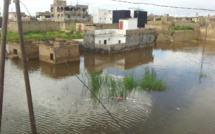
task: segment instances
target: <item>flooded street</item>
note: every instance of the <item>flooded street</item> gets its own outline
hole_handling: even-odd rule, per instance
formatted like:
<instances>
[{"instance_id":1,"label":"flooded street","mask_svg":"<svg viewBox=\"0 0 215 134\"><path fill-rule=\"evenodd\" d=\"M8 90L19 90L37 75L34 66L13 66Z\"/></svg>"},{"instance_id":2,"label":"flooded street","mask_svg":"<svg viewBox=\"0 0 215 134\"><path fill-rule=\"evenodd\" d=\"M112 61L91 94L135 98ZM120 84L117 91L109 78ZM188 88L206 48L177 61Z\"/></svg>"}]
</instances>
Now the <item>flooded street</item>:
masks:
<instances>
[{"instance_id":1,"label":"flooded street","mask_svg":"<svg viewBox=\"0 0 215 134\"><path fill-rule=\"evenodd\" d=\"M92 52L81 52L80 62L76 62L68 63L73 72L64 64L54 65L35 60L28 61L29 71L37 129L39 134L119 134L124 132L120 128L110 117L100 104L92 98L90 93L76 77L75 73L86 83L83 74L87 72L107 73L122 77L129 73L134 73L136 79L139 79L140 75L144 74L144 67L154 68L157 74L157 77L163 80L167 86L164 91L157 91L135 90L129 93L126 100L116 100L108 98L102 98L101 100L106 107L125 129L130 134L215 134L215 44L215 42L207 41L204 56L202 58L203 41L189 42L173 44L155 44L154 47L148 47L121 53L108 55L104 54L96 54ZM31 134L28 112L26 95L21 60L6 60L5 84L2 126L2 134Z\"/></svg>"}]
</instances>

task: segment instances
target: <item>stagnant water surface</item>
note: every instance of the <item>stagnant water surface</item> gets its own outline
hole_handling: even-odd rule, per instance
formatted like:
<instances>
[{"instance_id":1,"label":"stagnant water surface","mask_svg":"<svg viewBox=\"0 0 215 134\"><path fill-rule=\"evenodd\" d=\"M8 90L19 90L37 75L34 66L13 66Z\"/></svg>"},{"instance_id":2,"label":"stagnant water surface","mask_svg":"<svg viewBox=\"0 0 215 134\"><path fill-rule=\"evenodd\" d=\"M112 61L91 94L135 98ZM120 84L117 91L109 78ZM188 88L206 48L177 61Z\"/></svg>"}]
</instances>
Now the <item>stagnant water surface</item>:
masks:
<instances>
[{"instance_id":1,"label":"stagnant water surface","mask_svg":"<svg viewBox=\"0 0 215 134\"><path fill-rule=\"evenodd\" d=\"M70 72L65 64L59 65L52 65L36 60L28 61L35 115L38 133L43 134L119 134L124 132L120 128L110 117L100 104L91 98L89 91L83 85L74 75L74 73L83 79L82 72L88 72L109 73L118 76L122 76L129 73L134 73L137 80L140 75L144 74L144 67L154 68L157 73L157 77L163 79L167 86L164 91L152 91L136 90L130 93L126 100L119 101L107 98L101 100L107 108L112 114L126 130L130 134L215 134L215 51L215 42L207 42L205 53L202 59L202 54L203 42L195 42L171 44L155 44L154 48L149 47L112 55L99 54L95 54L91 52L81 52L80 62L74 62L69 64L74 72ZM24 83L22 71L21 60L7 60L6 62L4 102L2 132L4 134L26 134L31 133L30 128Z\"/></svg>"}]
</instances>

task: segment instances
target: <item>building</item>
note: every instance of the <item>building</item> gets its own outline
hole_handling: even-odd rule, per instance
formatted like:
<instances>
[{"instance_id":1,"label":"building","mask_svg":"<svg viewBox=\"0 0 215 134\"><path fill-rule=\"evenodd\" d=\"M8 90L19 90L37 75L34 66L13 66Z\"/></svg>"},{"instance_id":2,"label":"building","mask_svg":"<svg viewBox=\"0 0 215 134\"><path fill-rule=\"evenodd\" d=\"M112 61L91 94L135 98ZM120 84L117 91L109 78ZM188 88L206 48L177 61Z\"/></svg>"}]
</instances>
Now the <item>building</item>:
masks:
<instances>
[{"instance_id":1,"label":"building","mask_svg":"<svg viewBox=\"0 0 215 134\"><path fill-rule=\"evenodd\" d=\"M25 44L26 58L27 59L35 59L39 57L39 46L38 48L39 41L25 41L24 44ZM21 51L19 41L15 42L12 42L8 43L9 47L9 54L16 55L20 58L18 59L22 59Z\"/></svg>"},{"instance_id":2,"label":"building","mask_svg":"<svg viewBox=\"0 0 215 134\"><path fill-rule=\"evenodd\" d=\"M42 61L54 64L58 64L68 62L74 61L78 61L80 60L79 55L79 46L77 42L69 40L51 40L53 41L48 41L43 43L39 45L39 59Z\"/></svg>"},{"instance_id":3,"label":"building","mask_svg":"<svg viewBox=\"0 0 215 134\"><path fill-rule=\"evenodd\" d=\"M119 29L124 30L138 29L138 19L136 18L131 18L127 19L120 19L119 22Z\"/></svg>"},{"instance_id":4,"label":"building","mask_svg":"<svg viewBox=\"0 0 215 134\"><path fill-rule=\"evenodd\" d=\"M51 13L48 11L44 11L46 12L36 12L36 19L40 21L50 21L51 19Z\"/></svg>"},{"instance_id":5,"label":"building","mask_svg":"<svg viewBox=\"0 0 215 134\"><path fill-rule=\"evenodd\" d=\"M112 23L119 23L120 18L121 19L124 19L131 18L131 15L130 10L113 10L113 19Z\"/></svg>"},{"instance_id":6,"label":"building","mask_svg":"<svg viewBox=\"0 0 215 134\"><path fill-rule=\"evenodd\" d=\"M94 23L98 24L96 23L104 24L112 24L112 18L113 20L112 16L113 18L112 10L102 9L94 9L93 16L93 23Z\"/></svg>"},{"instance_id":7,"label":"building","mask_svg":"<svg viewBox=\"0 0 215 134\"><path fill-rule=\"evenodd\" d=\"M147 25L147 12L141 9L136 9L134 12L134 18L137 18L138 22L137 27L141 27L144 28L145 26L146 23Z\"/></svg>"},{"instance_id":8,"label":"building","mask_svg":"<svg viewBox=\"0 0 215 134\"><path fill-rule=\"evenodd\" d=\"M54 2L51 6L51 17L53 21L67 21L84 22L88 22L90 19L90 15L88 13L88 5L67 5L66 0L56 0L52 1Z\"/></svg>"},{"instance_id":9,"label":"building","mask_svg":"<svg viewBox=\"0 0 215 134\"><path fill-rule=\"evenodd\" d=\"M137 18L131 18L129 19L123 19L119 20L119 25L120 29L115 29L95 30L86 30L84 36L84 40L83 47L86 49L105 52L106 53L114 53L114 52L126 50L141 46L145 46L154 42L155 38L155 29L138 29L137 24Z\"/></svg>"},{"instance_id":10,"label":"building","mask_svg":"<svg viewBox=\"0 0 215 134\"><path fill-rule=\"evenodd\" d=\"M16 12L9 12L8 17L8 21L17 21L17 19ZM22 15L21 20L26 22L29 21L30 21L30 17L26 15L24 15L26 14L22 12L21 15Z\"/></svg>"},{"instance_id":11,"label":"building","mask_svg":"<svg viewBox=\"0 0 215 134\"><path fill-rule=\"evenodd\" d=\"M99 24L85 23L76 23L76 30L80 31L89 30L94 30L109 29L119 29L119 25L117 23L113 24Z\"/></svg>"}]
</instances>

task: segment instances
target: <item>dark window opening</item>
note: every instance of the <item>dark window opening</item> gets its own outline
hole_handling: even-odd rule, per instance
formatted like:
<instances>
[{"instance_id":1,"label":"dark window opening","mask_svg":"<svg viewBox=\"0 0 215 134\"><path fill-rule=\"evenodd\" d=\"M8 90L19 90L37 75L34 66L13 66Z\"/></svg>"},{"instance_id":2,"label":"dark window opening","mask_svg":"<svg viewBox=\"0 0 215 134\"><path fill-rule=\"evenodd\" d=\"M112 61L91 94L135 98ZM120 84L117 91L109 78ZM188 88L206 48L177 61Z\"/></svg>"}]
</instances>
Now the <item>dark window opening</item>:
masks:
<instances>
[{"instance_id":1,"label":"dark window opening","mask_svg":"<svg viewBox=\"0 0 215 134\"><path fill-rule=\"evenodd\" d=\"M104 40L104 44L107 44L107 40Z\"/></svg>"},{"instance_id":2,"label":"dark window opening","mask_svg":"<svg viewBox=\"0 0 215 134\"><path fill-rule=\"evenodd\" d=\"M118 44L121 44L121 40L120 41L119 39Z\"/></svg>"},{"instance_id":3,"label":"dark window opening","mask_svg":"<svg viewBox=\"0 0 215 134\"><path fill-rule=\"evenodd\" d=\"M54 60L54 57L52 53L50 53L50 60Z\"/></svg>"},{"instance_id":4,"label":"dark window opening","mask_svg":"<svg viewBox=\"0 0 215 134\"><path fill-rule=\"evenodd\" d=\"M13 53L16 54L18 54L17 49L13 49Z\"/></svg>"}]
</instances>

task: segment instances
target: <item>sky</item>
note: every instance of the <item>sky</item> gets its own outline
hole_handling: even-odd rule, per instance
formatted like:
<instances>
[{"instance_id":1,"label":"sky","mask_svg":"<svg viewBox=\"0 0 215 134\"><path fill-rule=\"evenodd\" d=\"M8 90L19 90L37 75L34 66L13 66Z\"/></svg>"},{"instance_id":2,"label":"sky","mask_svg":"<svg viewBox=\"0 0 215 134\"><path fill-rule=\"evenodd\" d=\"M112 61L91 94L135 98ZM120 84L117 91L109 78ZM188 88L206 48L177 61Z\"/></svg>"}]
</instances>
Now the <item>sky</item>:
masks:
<instances>
[{"instance_id":1,"label":"sky","mask_svg":"<svg viewBox=\"0 0 215 134\"><path fill-rule=\"evenodd\" d=\"M89 5L89 13L91 14L93 13L93 9L107 9L111 10L122 9L135 8L139 8L143 9L148 12L148 14L152 13L158 15L168 14L172 16L193 16L197 13L202 16L205 16L209 14L211 15L215 15L215 12L204 11L198 10L189 10L181 9L165 8L148 5L141 4L139 5L123 3L119 2L115 2L111 0L67 0L67 5L74 5L78 3L78 4L85 5ZM124 1L137 2L143 2L157 4L163 5L178 6L182 7L199 8L203 8L208 9L215 10L215 4L214 0L164 0L126 0ZM21 0L26 6L28 9L31 15L34 16L36 11L37 12L50 11L50 6L53 2L53 0ZM29 15L23 5L21 5L21 11L24 12L28 15ZM14 12L15 8L14 3L12 3L9 9ZM0 9L1 13L3 9L3 1L5 0L0 0L0 5L1 11Z\"/></svg>"}]
</instances>

